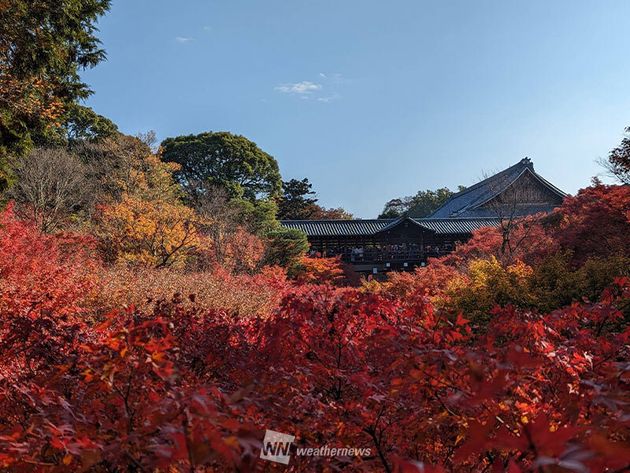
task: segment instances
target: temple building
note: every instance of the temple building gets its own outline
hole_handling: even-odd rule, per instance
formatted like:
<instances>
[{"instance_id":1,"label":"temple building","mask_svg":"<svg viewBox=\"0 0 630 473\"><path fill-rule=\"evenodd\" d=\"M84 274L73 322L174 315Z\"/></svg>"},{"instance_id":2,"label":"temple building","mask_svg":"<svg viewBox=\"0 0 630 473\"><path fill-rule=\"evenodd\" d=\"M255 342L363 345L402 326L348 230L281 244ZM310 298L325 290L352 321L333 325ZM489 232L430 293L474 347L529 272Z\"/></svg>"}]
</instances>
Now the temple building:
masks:
<instances>
[{"instance_id":1,"label":"temple building","mask_svg":"<svg viewBox=\"0 0 630 473\"><path fill-rule=\"evenodd\" d=\"M549 212L561 204L566 194L536 173L531 159L525 158L516 164L453 195L428 217L416 217L412 208L406 215L393 219L317 220L282 220L282 226L303 231L308 237L312 253L324 256L339 256L346 262L351 263L357 272L380 274L390 271L408 270L426 264L427 258L443 255L453 250L457 244L468 240L474 230L488 226L499 226L502 221L543 212Z\"/></svg>"}]
</instances>

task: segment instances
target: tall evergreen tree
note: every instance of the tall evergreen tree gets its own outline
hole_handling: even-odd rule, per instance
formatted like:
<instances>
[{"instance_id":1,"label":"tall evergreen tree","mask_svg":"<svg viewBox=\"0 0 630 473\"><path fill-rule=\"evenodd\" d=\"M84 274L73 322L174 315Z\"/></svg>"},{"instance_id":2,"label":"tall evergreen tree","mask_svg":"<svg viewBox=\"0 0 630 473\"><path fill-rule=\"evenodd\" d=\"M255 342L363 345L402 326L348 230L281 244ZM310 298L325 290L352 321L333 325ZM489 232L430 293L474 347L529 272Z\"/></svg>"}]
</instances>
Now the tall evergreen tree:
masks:
<instances>
[{"instance_id":1,"label":"tall evergreen tree","mask_svg":"<svg viewBox=\"0 0 630 473\"><path fill-rule=\"evenodd\" d=\"M278 218L283 219L292 220L309 219L317 208L316 204L318 199L314 197L316 193L312 190L312 186L307 177L301 180L293 179L287 181L283 181L283 194L278 206Z\"/></svg>"},{"instance_id":2,"label":"tall evergreen tree","mask_svg":"<svg viewBox=\"0 0 630 473\"><path fill-rule=\"evenodd\" d=\"M106 57L96 36L96 20L109 9L110 0L0 0L0 190L6 187L11 179L7 162L10 156L24 156L34 142L43 143L49 140L55 140L63 133L64 127L77 113L77 102L88 97L91 92L79 75L80 70L93 67ZM86 113L82 113L82 119L86 119Z\"/></svg>"}]
</instances>

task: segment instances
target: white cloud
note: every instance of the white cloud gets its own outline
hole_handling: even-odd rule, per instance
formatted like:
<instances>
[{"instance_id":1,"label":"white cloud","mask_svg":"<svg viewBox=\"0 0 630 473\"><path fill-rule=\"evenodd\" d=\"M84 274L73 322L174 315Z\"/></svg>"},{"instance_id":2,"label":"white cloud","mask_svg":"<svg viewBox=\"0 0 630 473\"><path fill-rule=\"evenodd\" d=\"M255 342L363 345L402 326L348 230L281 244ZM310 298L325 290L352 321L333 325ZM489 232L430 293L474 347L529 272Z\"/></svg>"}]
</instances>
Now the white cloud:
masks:
<instances>
[{"instance_id":1,"label":"white cloud","mask_svg":"<svg viewBox=\"0 0 630 473\"><path fill-rule=\"evenodd\" d=\"M339 94L335 94L330 96L318 97L317 100L318 102L327 103L329 103L338 99L341 97Z\"/></svg>"},{"instance_id":2,"label":"white cloud","mask_svg":"<svg viewBox=\"0 0 630 473\"><path fill-rule=\"evenodd\" d=\"M317 82L307 80L295 83L286 83L276 86L274 90L285 94L294 96L304 101L311 101L321 103L329 103L339 101L342 97L339 89L351 83L341 73L333 72L319 72Z\"/></svg>"},{"instance_id":3,"label":"white cloud","mask_svg":"<svg viewBox=\"0 0 630 473\"><path fill-rule=\"evenodd\" d=\"M194 41L194 38L190 37L185 37L179 36L175 38L175 41L181 44L190 43L188 42Z\"/></svg>"},{"instance_id":4,"label":"white cloud","mask_svg":"<svg viewBox=\"0 0 630 473\"><path fill-rule=\"evenodd\" d=\"M275 87L275 90L283 93L292 94L302 95L307 94L311 94L318 91L322 89L322 85L309 81L301 81L303 82L282 84Z\"/></svg>"}]
</instances>

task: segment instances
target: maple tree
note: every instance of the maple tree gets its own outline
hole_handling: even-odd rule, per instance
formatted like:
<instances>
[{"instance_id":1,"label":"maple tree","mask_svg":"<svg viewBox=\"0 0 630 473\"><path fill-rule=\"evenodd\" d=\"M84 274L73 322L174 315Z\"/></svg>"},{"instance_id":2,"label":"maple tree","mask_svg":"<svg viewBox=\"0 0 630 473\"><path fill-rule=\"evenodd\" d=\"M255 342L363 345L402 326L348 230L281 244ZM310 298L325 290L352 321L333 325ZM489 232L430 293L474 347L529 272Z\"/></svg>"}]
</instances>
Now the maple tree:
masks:
<instances>
[{"instance_id":1,"label":"maple tree","mask_svg":"<svg viewBox=\"0 0 630 473\"><path fill-rule=\"evenodd\" d=\"M626 254L628 250L628 239L627 230L630 219L630 185L606 185L596 182L593 186L580 190L576 196L569 196L558 210L549 217L549 225L555 233L555 237L561 248L571 251L573 265L582 264L588 257L605 257L613 255Z\"/></svg>"},{"instance_id":2,"label":"maple tree","mask_svg":"<svg viewBox=\"0 0 630 473\"><path fill-rule=\"evenodd\" d=\"M364 460L363 469L392 471L408 459L452 471L479 471L485 467L529 472L541 465L589 465L597 472L605 465L619 468L627 465L628 452L618 440L625 437L623 421L619 423L627 379L616 359L627 359L627 330L615 334L615 324L622 316L615 306L628 295L628 280L621 280L604 295L600 304L576 305L548 316L497 308L487 334L475 339L465 318L434 310L422 297L405 301L351 291L326 289L296 296L288 301L286 311L263 333L273 368L266 373L271 378L256 382L257 391L269 391L271 398L284 398L273 411L274 423L310 443L325 444L337 441L344 445L371 446L375 455ZM305 464L302 471L309 471L313 465ZM292 386L300 386L298 395Z\"/></svg>"},{"instance_id":3,"label":"maple tree","mask_svg":"<svg viewBox=\"0 0 630 473\"><path fill-rule=\"evenodd\" d=\"M122 261L142 265L161 267L184 264L187 258L200 242L197 230L199 219L192 209L176 203L142 200L131 197L124 197L120 203L104 207L98 221L103 251L109 261Z\"/></svg>"},{"instance_id":4,"label":"maple tree","mask_svg":"<svg viewBox=\"0 0 630 473\"><path fill-rule=\"evenodd\" d=\"M623 276L628 249L614 244L603 250L580 241L594 207L604 206L611 215L622 215L618 189L587 189L529 232L549 244L524 245L508 259L501 259L501 239L485 229L450 255L414 272L394 275L384 282L368 281L358 288L345 286L337 259L303 258L303 275L292 281L277 267L253 275L217 265L198 273L175 267L155 269L153 264L139 268L108 266L98 258L98 240L70 234L43 235L33 224L17 219L10 205L0 217L0 466L10 471L276 471L273 465L259 458L265 428L295 434L297 447L348 446L371 449L364 457L292 455L289 471L481 472L626 471L630 466L628 424L630 349L630 279ZM154 214L149 201L136 198L138 223ZM617 232L627 228L620 219L606 220Z\"/></svg>"},{"instance_id":5,"label":"maple tree","mask_svg":"<svg viewBox=\"0 0 630 473\"><path fill-rule=\"evenodd\" d=\"M325 283L335 285L344 285L347 279L343 264L339 257L324 258L322 257L311 257L304 256L300 260L297 272L297 280L306 284L320 284Z\"/></svg>"}]
</instances>

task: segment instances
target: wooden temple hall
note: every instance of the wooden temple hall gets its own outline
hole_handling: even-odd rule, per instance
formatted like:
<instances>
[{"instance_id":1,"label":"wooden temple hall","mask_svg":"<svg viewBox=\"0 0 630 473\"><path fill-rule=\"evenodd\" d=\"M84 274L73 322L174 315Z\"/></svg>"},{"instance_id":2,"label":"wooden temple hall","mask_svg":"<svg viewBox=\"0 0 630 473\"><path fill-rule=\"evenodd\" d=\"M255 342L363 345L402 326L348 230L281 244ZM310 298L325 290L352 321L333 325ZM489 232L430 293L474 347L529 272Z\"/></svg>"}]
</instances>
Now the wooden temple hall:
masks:
<instances>
[{"instance_id":1,"label":"wooden temple hall","mask_svg":"<svg viewBox=\"0 0 630 473\"><path fill-rule=\"evenodd\" d=\"M439 208L428 217L415 217L413 208L407 215L394 219L316 220L286 220L281 222L285 227L300 230L306 233L311 246L311 253L324 256L340 256L342 260L353 265L354 269L359 272L377 274L395 270L409 270L426 264L427 258L443 255L453 250L457 244L468 240L474 230L488 226L499 226L502 221L543 212L549 212L562 203L565 193L536 173L531 159L525 158L516 164L453 195Z\"/></svg>"}]
</instances>

